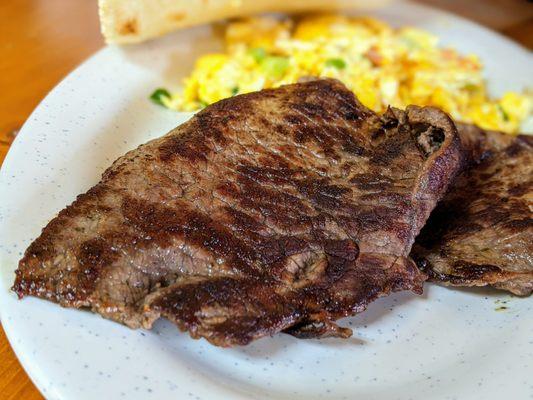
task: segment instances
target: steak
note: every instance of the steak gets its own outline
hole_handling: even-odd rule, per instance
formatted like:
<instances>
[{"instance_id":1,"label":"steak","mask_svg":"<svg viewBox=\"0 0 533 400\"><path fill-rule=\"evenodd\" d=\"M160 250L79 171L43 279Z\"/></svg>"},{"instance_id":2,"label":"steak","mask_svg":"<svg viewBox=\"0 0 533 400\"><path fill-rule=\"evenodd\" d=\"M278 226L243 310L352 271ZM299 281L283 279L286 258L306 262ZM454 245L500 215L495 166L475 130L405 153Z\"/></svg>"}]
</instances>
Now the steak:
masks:
<instances>
[{"instance_id":1,"label":"steak","mask_svg":"<svg viewBox=\"0 0 533 400\"><path fill-rule=\"evenodd\" d=\"M496 131L484 130L472 124L456 123L459 135L463 148L464 163L463 172L481 162L485 159L493 156L495 152L502 150L513 143L515 137L511 135Z\"/></svg>"},{"instance_id":2,"label":"steak","mask_svg":"<svg viewBox=\"0 0 533 400\"><path fill-rule=\"evenodd\" d=\"M487 132L473 126L458 125L460 136L466 150L467 168L432 214L417 240L413 252L413 257L421 269L429 275L430 279L451 285L462 286L483 286L488 285L520 295L529 295L533 290L533 137L521 135L515 137L498 132Z\"/></svg>"},{"instance_id":3,"label":"steak","mask_svg":"<svg viewBox=\"0 0 533 400\"><path fill-rule=\"evenodd\" d=\"M351 330L337 326L334 320L363 311L370 302L393 291L410 290L420 294L425 277L408 257L414 239L439 199L445 193L460 164L460 143L454 125L445 113L433 108L408 107L406 111L391 109L381 117L368 110L337 80L317 80L230 98L211 105L163 137L147 143L119 158L103 175L99 183L77 199L46 226L19 263L14 289L20 297L31 294L70 307L87 307L103 316L135 328L149 328L157 318L165 317L195 338L203 337L218 346L244 345L259 337L285 331L299 337L350 336Z\"/></svg>"}]
</instances>

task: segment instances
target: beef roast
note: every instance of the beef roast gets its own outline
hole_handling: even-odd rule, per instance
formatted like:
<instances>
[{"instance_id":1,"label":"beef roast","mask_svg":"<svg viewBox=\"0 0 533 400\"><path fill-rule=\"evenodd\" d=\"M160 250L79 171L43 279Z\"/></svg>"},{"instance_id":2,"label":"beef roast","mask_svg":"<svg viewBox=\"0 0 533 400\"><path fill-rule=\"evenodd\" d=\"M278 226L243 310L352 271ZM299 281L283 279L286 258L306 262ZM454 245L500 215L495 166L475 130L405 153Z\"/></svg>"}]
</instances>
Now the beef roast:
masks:
<instances>
[{"instance_id":1,"label":"beef roast","mask_svg":"<svg viewBox=\"0 0 533 400\"><path fill-rule=\"evenodd\" d=\"M434 280L452 285L465 286L481 286L490 285L520 295L529 295L533 290L533 137L521 135L515 137L498 132L484 131L474 126L459 125L459 132L466 151L467 170L454 184L452 189L435 210L417 240L413 253L418 265Z\"/></svg>"},{"instance_id":2,"label":"beef roast","mask_svg":"<svg viewBox=\"0 0 533 400\"><path fill-rule=\"evenodd\" d=\"M34 295L71 307L88 307L104 316L132 327L150 327L159 316L167 318L195 338L202 337L219 346L245 344L254 339L284 330L299 337L350 336L351 330L336 326L335 320L364 310L369 302L392 291L412 290L420 294L425 277L408 257L414 239L459 167L460 145L454 124L443 112L432 108L409 107L406 111L389 110L382 118L361 105L339 81L319 80L238 96L213 104L165 136L139 147L120 158L104 173L101 181L52 220L27 250L18 267L14 290L21 296Z\"/></svg>"}]
</instances>

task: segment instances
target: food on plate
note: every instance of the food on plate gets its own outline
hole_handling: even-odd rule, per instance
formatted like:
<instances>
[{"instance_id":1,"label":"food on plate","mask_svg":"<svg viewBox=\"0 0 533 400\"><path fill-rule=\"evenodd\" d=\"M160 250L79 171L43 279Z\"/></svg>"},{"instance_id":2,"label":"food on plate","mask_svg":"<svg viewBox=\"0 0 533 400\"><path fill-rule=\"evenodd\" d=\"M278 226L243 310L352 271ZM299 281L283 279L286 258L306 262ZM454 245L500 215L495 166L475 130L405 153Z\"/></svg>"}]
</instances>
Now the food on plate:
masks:
<instances>
[{"instance_id":1,"label":"food on plate","mask_svg":"<svg viewBox=\"0 0 533 400\"><path fill-rule=\"evenodd\" d=\"M475 125L470 124L456 123L463 149L464 163L463 172L469 168L478 164L486 158L494 156L494 153L503 149L513 143L515 137L510 135L506 135L501 132L488 130L484 130Z\"/></svg>"},{"instance_id":2,"label":"food on plate","mask_svg":"<svg viewBox=\"0 0 533 400\"><path fill-rule=\"evenodd\" d=\"M108 43L138 43L162 35L176 29L219 20L224 18L254 14L263 12L280 11L331 10L347 7L362 10L376 8L390 2L390 0L374 0L370 2L363 0L248 0L99 0L99 10L102 33Z\"/></svg>"},{"instance_id":3,"label":"food on plate","mask_svg":"<svg viewBox=\"0 0 533 400\"><path fill-rule=\"evenodd\" d=\"M533 99L531 94L508 92L498 99L488 98L482 63L475 55L462 55L452 48L439 46L439 39L428 32L410 27L395 29L375 19L321 14L296 19L250 18L229 23L225 31L225 51L218 53L207 54L200 57L191 73L184 81L183 89L173 94L167 92L158 97L161 103L172 109L186 111L196 110L226 97L296 82L309 76L337 78L349 87L364 105L377 112L382 112L390 105L401 109L411 104L436 106L449 113L455 120L476 124L484 128L516 133L529 117L533 121Z\"/></svg>"},{"instance_id":4,"label":"food on plate","mask_svg":"<svg viewBox=\"0 0 533 400\"><path fill-rule=\"evenodd\" d=\"M380 117L362 105L346 87L336 80L316 80L229 98L208 107L164 137L152 141L118 159L103 175L101 181L52 220L26 251L16 273L14 289L20 296L33 295L71 307L87 307L103 316L135 328L149 328L156 319L164 316L195 338L202 337L219 346L245 344L260 337L284 331L300 337L350 336L351 330L337 326L334 320L363 311L370 302L393 291L412 290L420 294L425 277L408 257L414 239L460 167L461 149L455 126L446 114L435 108L408 107L405 111L391 109Z\"/></svg>"},{"instance_id":5,"label":"food on plate","mask_svg":"<svg viewBox=\"0 0 533 400\"><path fill-rule=\"evenodd\" d=\"M514 137L497 132L486 132L476 127L459 125L460 136L467 150L467 157L471 167L454 183L450 192L434 211L419 237L412 253L422 270L433 280L456 286L483 286L487 285L506 290L518 295L530 295L533 290L533 137L522 135Z\"/></svg>"}]
</instances>

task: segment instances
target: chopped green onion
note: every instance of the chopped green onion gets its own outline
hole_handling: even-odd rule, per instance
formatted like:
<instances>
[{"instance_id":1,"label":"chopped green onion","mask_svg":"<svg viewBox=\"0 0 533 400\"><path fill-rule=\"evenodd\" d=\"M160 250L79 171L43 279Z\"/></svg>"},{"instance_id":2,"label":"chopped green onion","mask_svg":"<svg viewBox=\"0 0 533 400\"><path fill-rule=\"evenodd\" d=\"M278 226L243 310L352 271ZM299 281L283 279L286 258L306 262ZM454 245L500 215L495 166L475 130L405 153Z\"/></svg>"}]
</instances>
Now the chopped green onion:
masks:
<instances>
[{"instance_id":1,"label":"chopped green onion","mask_svg":"<svg viewBox=\"0 0 533 400\"><path fill-rule=\"evenodd\" d=\"M282 78L289 66L289 60L287 57L277 56L267 56L261 63L261 67L266 74L276 79Z\"/></svg>"},{"instance_id":2,"label":"chopped green onion","mask_svg":"<svg viewBox=\"0 0 533 400\"><path fill-rule=\"evenodd\" d=\"M508 122L509 120L510 119L508 114L500 104L497 105L498 109L502 115L503 118L505 122Z\"/></svg>"},{"instance_id":3,"label":"chopped green onion","mask_svg":"<svg viewBox=\"0 0 533 400\"><path fill-rule=\"evenodd\" d=\"M261 63L265 58L267 56L266 51L264 48L253 48L255 49L251 49L250 52L251 55L257 63Z\"/></svg>"},{"instance_id":4,"label":"chopped green onion","mask_svg":"<svg viewBox=\"0 0 533 400\"><path fill-rule=\"evenodd\" d=\"M402 42L410 49L418 49L421 47L418 41L409 36L403 35L399 38L401 42Z\"/></svg>"},{"instance_id":5,"label":"chopped green onion","mask_svg":"<svg viewBox=\"0 0 533 400\"><path fill-rule=\"evenodd\" d=\"M473 91L478 89L478 85L472 83L468 83L463 86L463 89L470 91Z\"/></svg>"},{"instance_id":6,"label":"chopped green onion","mask_svg":"<svg viewBox=\"0 0 533 400\"><path fill-rule=\"evenodd\" d=\"M234 95L238 94L239 90L239 88L240 87L236 86L232 88L231 92L232 96L236 96Z\"/></svg>"},{"instance_id":7,"label":"chopped green onion","mask_svg":"<svg viewBox=\"0 0 533 400\"><path fill-rule=\"evenodd\" d=\"M271 55L268 55L264 48L254 48L249 51L251 55L254 59L261 67L264 72L271 77L275 79L281 78L289 67L289 60L287 57Z\"/></svg>"},{"instance_id":8,"label":"chopped green onion","mask_svg":"<svg viewBox=\"0 0 533 400\"><path fill-rule=\"evenodd\" d=\"M338 69L341 70L345 68L346 68L347 64L346 63L343 59L337 58L332 58L327 60L326 59L325 65L328 67L333 67Z\"/></svg>"},{"instance_id":9,"label":"chopped green onion","mask_svg":"<svg viewBox=\"0 0 533 400\"><path fill-rule=\"evenodd\" d=\"M158 88L150 95L150 99L156 104L163 106L165 106L165 105L163 101L164 98L170 99L171 95L169 91L163 88Z\"/></svg>"}]
</instances>

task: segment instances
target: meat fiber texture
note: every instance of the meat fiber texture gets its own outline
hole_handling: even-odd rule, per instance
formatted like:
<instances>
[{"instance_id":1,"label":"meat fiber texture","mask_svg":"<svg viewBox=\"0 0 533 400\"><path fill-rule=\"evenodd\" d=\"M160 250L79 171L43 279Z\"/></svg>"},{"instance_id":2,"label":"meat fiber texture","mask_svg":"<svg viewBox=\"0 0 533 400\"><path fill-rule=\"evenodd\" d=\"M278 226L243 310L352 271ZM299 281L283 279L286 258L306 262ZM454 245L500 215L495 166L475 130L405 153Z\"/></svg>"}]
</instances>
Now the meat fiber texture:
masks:
<instances>
[{"instance_id":1,"label":"meat fiber texture","mask_svg":"<svg viewBox=\"0 0 533 400\"><path fill-rule=\"evenodd\" d=\"M408 257L414 239L460 167L461 149L455 126L446 114L434 108L408 107L406 111L391 109L381 117L362 106L349 90L336 80L317 80L234 97L209 106L187 122L162 137L145 144L118 159L103 175L101 181L52 220L27 250L16 273L14 289L20 297L31 294L70 307L87 307L103 316L134 328L149 328L160 316L168 319L195 338L204 337L213 344L223 346L242 345L260 337L284 331L299 337L351 336L351 330L337 326L335 320L363 311L370 302L393 291L410 290L420 294L425 277Z\"/></svg>"},{"instance_id":2,"label":"meat fiber texture","mask_svg":"<svg viewBox=\"0 0 533 400\"><path fill-rule=\"evenodd\" d=\"M472 125L458 125L465 152L466 169L443 200L435 210L418 238L412 254L421 269L427 273L432 280L455 286L491 286L509 291L517 295L530 295L533 290L533 137L521 135L515 137L498 132L482 130Z\"/></svg>"}]
</instances>

